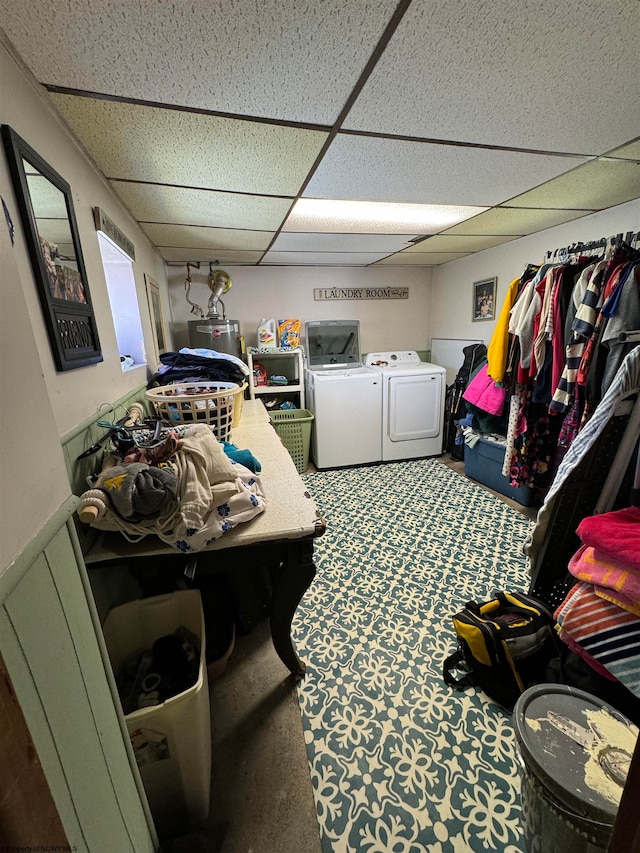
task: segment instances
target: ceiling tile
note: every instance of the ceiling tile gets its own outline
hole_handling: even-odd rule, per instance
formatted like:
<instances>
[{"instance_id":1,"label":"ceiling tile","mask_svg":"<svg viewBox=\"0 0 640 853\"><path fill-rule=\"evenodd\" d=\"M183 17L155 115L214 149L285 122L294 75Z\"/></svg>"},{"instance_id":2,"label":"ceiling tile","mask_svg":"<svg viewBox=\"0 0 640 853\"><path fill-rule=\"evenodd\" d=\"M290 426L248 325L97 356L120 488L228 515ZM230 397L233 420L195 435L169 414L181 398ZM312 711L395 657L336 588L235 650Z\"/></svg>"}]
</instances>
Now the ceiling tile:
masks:
<instances>
[{"instance_id":1,"label":"ceiling tile","mask_svg":"<svg viewBox=\"0 0 640 853\"><path fill-rule=\"evenodd\" d=\"M447 235L508 235L519 236L526 235L583 217L594 211L584 210L541 210L510 208L495 208L443 232Z\"/></svg>"},{"instance_id":2,"label":"ceiling tile","mask_svg":"<svg viewBox=\"0 0 640 853\"><path fill-rule=\"evenodd\" d=\"M603 159L586 164L539 187L506 202L510 207L577 208L602 209L640 197L640 164Z\"/></svg>"},{"instance_id":3,"label":"ceiling tile","mask_svg":"<svg viewBox=\"0 0 640 853\"><path fill-rule=\"evenodd\" d=\"M630 0L541 0L514 14L512 0L457 4L444 0L325 0L315 4L293 0L228 0L224 3L156 4L144 0L0 2L2 48L17 60L18 53L45 87L74 87L95 97L50 92L50 98L134 217L169 258L210 260L212 252L229 263L259 263L270 245L268 263L368 266L377 259L386 264L434 265L640 197L640 118L636 95L640 64L636 33L637 3ZM363 205L370 201L456 207L458 224L424 227L387 220L372 227L358 211L359 234L342 214L297 224L294 203L304 186L302 201L340 199ZM353 92L358 96L335 139L327 133ZM353 89L365 68L372 71L361 91ZM379 40L390 22L399 26L386 43ZM329 138L332 142L314 174L310 173ZM407 241L421 235L435 235L415 247ZM51 44L73 45L73 49L50 49Z\"/></svg>"},{"instance_id":4,"label":"ceiling tile","mask_svg":"<svg viewBox=\"0 0 640 853\"><path fill-rule=\"evenodd\" d=\"M498 145L597 155L640 135L637 83L640 78L640 52L638 48L638 3L627 0L563 0L538 0L534 6L516 10L512 0L462 4L444 0L414 0L342 126L347 128Z\"/></svg>"},{"instance_id":5,"label":"ceiling tile","mask_svg":"<svg viewBox=\"0 0 640 853\"><path fill-rule=\"evenodd\" d=\"M265 256L260 265L317 266L365 266L372 263L380 258L382 253L330 252L278 252L270 251Z\"/></svg>"},{"instance_id":6,"label":"ceiling tile","mask_svg":"<svg viewBox=\"0 0 640 853\"><path fill-rule=\"evenodd\" d=\"M185 248L165 247L159 246L158 251L166 261L174 263L200 262L205 263L214 262L217 266L228 265L256 265L264 253L259 251L233 251L229 250L215 251L204 248Z\"/></svg>"},{"instance_id":7,"label":"ceiling tile","mask_svg":"<svg viewBox=\"0 0 640 853\"><path fill-rule=\"evenodd\" d=\"M405 249L403 253L408 254L430 252L477 252L516 239L516 236L450 236L443 234L430 237Z\"/></svg>"},{"instance_id":8,"label":"ceiling tile","mask_svg":"<svg viewBox=\"0 0 640 853\"><path fill-rule=\"evenodd\" d=\"M255 193L295 195L327 138L327 133L280 126L66 95L51 94L54 103L107 177Z\"/></svg>"},{"instance_id":9,"label":"ceiling tile","mask_svg":"<svg viewBox=\"0 0 640 853\"><path fill-rule=\"evenodd\" d=\"M76 0L28 3L0 0L2 26L22 56L31 60L32 69L40 81L61 86L225 112L333 125L397 5L397 0L326 0L320 3L291 0L230 0L224 2L156 3L145 0L109 0L108 4ZM66 46L61 49L40 49L46 45Z\"/></svg>"},{"instance_id":10,"label":"ceiling tile","mask_svg":"<svg viewBox=\"0 0 640 853\"><path fill-rule=\"evenodd\" d=\"M608 153L608 156L630 159L640 160L640 140L637 140Z\"/></svg>"},{"instance_id":11,"label":"ceiling tile","mask_svg":"<svg viewBox=\"0 0 640 853\"><path fill-rule=\"evenodd\" d=\"M376 252L380 254L398 251L406 247L415 234L396 235L380 234L305 233L281 232L272 246L272 251L293 252Z\"/></svg>"},{"instance_id":12,"label":"ceiling tile","mask_svg":"<svg viewBox=\"0 0 640 853\"><path fill-rule=\"evenodd\" d=\"M583 161L570 158L405 141L339 134L333 141L304 192L305 197L489 206L495 205L514 195L564 172Z\"/></svg>"},{"instance_id":13,"label":"ceiling tile","mask_svg":"<svg viewBox=\"0 0 640 853\"><path fill-rule=\"evenodd\" d=\"M274 232L211 228L207 228L199 226L144 224L143 229L154 244L165 247L174 246L186 248L191 247L209 248L215 250L266 250L274 236Z\"/></svg>"},{"instance_id":14,"label":"ceiling tile","mask_svg":"<svg viewBox=\"0 0 640 853\"><path fill-rule=\"evenodd\" d=\"M69 256L77 253L73 246L72 237L69 224L69 220L65 217L64 219L55 219L48 218L44 219L36 218L36 226L38 230L38 236L43 238L56 245L60 254Z\"/></svg>"},{"instance_id":15,"label":"ceiling tile","mask_svg":"<svg viewBox=\"0 0 640 853\"><path fill-rule=\"evenodd\" d=\"M28 170L26 176L33 208L38 211L38 215L43 218L56 218L68 220L68 214L65 194L46 177L37 172Z\"/></svg>"},{"instance_id":16,"label":"ceiling tile","mask_svg":"<svg viewBox=\"0 0 640 853\"><path fill-rule=\"evenodd\" d=\"M112 186L134 217L142 222L185 223L196 225L212 225L228 228L255 228L261 230L275 230L280 226L294 200L175 187L113 181Z\"/></svg>"},{"instance_id":17,"label":"ceiling tile","mask_svg":"<svg viewBox=\"0 0 640 853\"><path fill-rule=\"evenodd\" d=\"M376 263L376 266L382 265L399 266L433 266L442 264L469 254L468 252L454 253L441 253L435 252L431 253L401 252L390 257L383 259Z\"/></svg>"}]
</instances>

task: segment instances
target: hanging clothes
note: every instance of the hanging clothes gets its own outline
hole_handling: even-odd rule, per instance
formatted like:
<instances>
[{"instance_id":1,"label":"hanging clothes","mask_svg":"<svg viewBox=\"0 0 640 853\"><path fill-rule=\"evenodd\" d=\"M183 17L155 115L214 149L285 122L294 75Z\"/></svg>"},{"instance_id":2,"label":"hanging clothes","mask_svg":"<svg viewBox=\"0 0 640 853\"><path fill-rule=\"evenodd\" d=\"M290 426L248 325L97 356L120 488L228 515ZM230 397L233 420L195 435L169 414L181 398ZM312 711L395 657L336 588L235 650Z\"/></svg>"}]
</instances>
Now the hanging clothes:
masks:
<instances>
[{"instance_id":1,"label":"hanging clothes","mask_svg":"<svg viewBox=\"0 0 640 853\"><path fill-rule=\"evenodd\" d=\"M521 343L532 337L531 354L522 353L518 367L518 379L524 390L515 389L521 409L515 415L512 401L508 403L511 434L507 434L507 446L510 458L504 462L503 473L508 473L511 485L525 484L533 488L546 488L563 455L592 415L630 346L613 359L606 371L607 348L603 347L604 340L612 341L623 328L634 328L639 325L640 311L636 273L639 252L623 244L614 249L609 258L596 261L587 257L549 267L544 274L536 276L535 293L525 311L520 312L517 330L521 335ZM608 312L602 310L606 304L610 313L623 304L625 309L607 334ZM548 404L546 413L535 407ZM622 288L630 280L629 291Z\"/></svg>"},{"instance_id":2,"label":"hanging clothes","mask_svg":"<svg viewBox=\"0 0 640 853\"><path fill-rule=\"evenodd\" d=\"M534 573L552 517L554 504L559 493L569 476L578 466L598 439L606 425L613 416L620 401L640 392L640 347L635 347L624 359L614 379L589 422L579 434L570 447L558 469L537 516L536 524L528 541L523 548L529 559L530 573Z\"/></svg>"},{"instance_id":3,"label":"hanging clothes","mask_svg":"<svg viewBox=\"0 0 640 853\"><path fill-rule=\"evenodd\" d=\"M509 324L511 312L522 284L522 277L513 280L510 284L492 336L487 350L488 364L487 373L497 383L502 383L505 374L509 341Z\"/></svg>"},{"instance_id":4,"label":"hanging clothes","mask_svg":"<svg viewBox=\"0 0 640 853\"><path fill-rule=\"evenodd\" d=\"M606 364L603 376L601 391L602 395L606 393L622 362L630 350L637 346L637 342L627 340L625 333L633 329L640 329L640 259L630 264L629 275L625 282L621 284L618 304L615 308L615 314L610 316L603 339L603 345L606 352Z\"/></svg>"},{"instance_id":5,"label":"hanging clothes","mask_svg":"<svg viewBox=\"0 0 640 853\"><path fill-rule=\"evenodd\" d=\"M619 333L625 329L640 327L639 252L627 245L611 239L587 245L587 252L608 246L606 258L585 254L581 243L577 253L565 252L563 262L528 266L521 277L510 282L488 350L488 362L485 381L493 382L505 396L503 411L506 449L502 471L512 487L525 486L545 494L567 450L588 422L625 356L633 345L620 346ZM489 406L483 397L475 402L481 408Z\"/></svg>"},{"instance_id":6,"label":"hanging clothes","mask_svg":"<svg viewBox=\"0 0 640 853\"><path fill-rule=\"evenodd\" d=\"M614 292L604 303L600 313L603 318L598 344L593 355L591 367L586 384L588 398L592 400L599 399L607 390L624 357L637 343L621 340L619 336L632 329L640 329L640 259L624 265Z\"/></svg>"},{"instance_id":7,"label":"hanging clothes","mask_svg":"<svg viewBox=\"0 0 640 853\"><path fill-rule=\"evenodd\" d=\"M568 342L565 330L565 362L562 373L555 390L550 405L550 410L558 412L565 412L573 405L575 394L577 373L584 348L586 340L583 323L584 314L588 311L594 323L600 295L601 272L605 270L605 262L601 261L597 264L587 266L583 271L573 291L571 304L576 308L568 313L567 321L571 317L570 338Z\"/></svg>"}]
</instances>

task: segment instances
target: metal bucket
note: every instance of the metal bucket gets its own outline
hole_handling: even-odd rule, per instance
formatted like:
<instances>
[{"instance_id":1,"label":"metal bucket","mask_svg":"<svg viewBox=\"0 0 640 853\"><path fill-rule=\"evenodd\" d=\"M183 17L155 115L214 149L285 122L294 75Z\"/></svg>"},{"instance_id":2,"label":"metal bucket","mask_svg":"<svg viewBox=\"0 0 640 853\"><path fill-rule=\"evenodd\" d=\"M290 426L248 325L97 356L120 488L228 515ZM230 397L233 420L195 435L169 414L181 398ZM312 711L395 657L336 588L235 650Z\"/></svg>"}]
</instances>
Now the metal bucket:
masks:
<instances>
[{"instance_id":1,"label":"metal bucket","mask_svg":"<svg viewBox=\"0 0 640 853\"><path fill-rule=\"evenodd\" d=\"M544 684L531 687L523 693L516 704L513 717L516 740L523 770L521 789L524 840L527 853L606 853L638 733L637 727L615 709L586 692L562 685Z\"/></svg>"},{"instance_id":2,"label":"metal bucket","mask_svg":"<svg viewBox=\"0 0 640 853\"><path fill-rule=\"evenodd\" d=\"M239 321L223 319L206 319L188 321L189 343L191 348L203 348L242 357Z\"/></svg>"}]
</instances>

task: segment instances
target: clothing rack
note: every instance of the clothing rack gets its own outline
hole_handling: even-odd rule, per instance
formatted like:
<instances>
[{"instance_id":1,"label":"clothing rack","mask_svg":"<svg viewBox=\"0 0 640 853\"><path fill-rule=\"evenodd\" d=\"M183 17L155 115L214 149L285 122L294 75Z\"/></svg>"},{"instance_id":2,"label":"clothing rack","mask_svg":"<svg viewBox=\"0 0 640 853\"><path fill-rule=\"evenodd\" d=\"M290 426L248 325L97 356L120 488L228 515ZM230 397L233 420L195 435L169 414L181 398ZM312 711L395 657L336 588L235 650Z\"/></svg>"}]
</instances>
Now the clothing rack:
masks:
<instances>
[{"instance_id":1,"label":"clothing rack","mask_svg":"<svg viewBox=\"0 0 640 853\"><path fill-rule=\"evenodd\" d=\"M640 232L629 231L624 235L621 233L607 238L603 237L597 240L588 242L575 242L569 246L548 250L545 255L545 261L566 261L570 255L590 253L597 250L610 251L624 244L631 245L640 239Z\"/></svg>"}]
</instances>

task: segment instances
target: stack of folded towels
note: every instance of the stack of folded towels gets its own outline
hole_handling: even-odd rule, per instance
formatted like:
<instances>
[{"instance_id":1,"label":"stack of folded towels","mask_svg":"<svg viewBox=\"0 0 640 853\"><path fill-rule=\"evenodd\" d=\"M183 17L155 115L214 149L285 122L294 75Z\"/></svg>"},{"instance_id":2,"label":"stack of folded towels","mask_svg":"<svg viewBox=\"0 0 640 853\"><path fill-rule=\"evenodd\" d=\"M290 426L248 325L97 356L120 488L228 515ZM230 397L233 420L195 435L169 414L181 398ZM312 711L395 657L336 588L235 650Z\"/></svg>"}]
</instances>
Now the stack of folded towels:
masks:
<instances>
[{"instance_id":1,"label":"stack of folded towels","mask_svg":"<svg viewBox=\"0 0 640 853\"><path fill-rule=\"evenodd\" d=\"M640 698L640 507L631 507L585 518L576 530L583 544L571 559L568 568L577 581L555 613L561 639L596 670L609 679L618 681Z\"/></svg>"}]
</instances>

